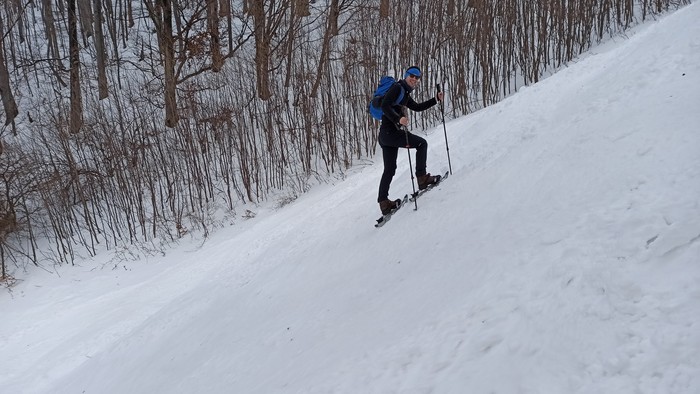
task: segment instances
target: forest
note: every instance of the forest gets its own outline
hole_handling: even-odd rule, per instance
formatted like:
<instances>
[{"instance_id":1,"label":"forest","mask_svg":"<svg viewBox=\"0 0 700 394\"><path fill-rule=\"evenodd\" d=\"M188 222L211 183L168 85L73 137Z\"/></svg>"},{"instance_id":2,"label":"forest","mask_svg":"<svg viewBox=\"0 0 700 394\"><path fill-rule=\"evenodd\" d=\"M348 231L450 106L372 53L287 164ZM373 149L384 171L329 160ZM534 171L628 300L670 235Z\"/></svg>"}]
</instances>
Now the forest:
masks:
<instances>
[{"instance_id":1,"label":"forest","mask_svg":"<svg viewBox=\"0 0 700 394\"><path fill-rule=\"evenodd\" d=\"M0 121L0 279L10 281L13 271L29 264L67 264L109 249L121 258L129 258L137 251L156 254L187 235L205 238L212 230L252 215L254 204L273 198L282 206L316 183L339 175L375 154L378 123L367 114L367 104L382 74L400 77L408 66L418 65L425 74L416 101L434 96L437 82L446 88L446 117L453 118L481 109L556 71L605 38L622 36L634 25L687 4L687 0L209 0L2 0L0 7ZM430 127L442 120L436 112L412 119L414 131Z\"/></svg>"}]
</instances>

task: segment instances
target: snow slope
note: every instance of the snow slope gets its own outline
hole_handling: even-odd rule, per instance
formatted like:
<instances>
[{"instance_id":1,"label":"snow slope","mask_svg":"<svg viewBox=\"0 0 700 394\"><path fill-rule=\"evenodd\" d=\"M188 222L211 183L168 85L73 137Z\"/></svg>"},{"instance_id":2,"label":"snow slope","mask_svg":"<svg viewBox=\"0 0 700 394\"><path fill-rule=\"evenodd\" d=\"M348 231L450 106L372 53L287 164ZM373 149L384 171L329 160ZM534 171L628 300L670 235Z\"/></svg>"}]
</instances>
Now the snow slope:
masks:
<instances>
[{"instance_id":1,"label":"snow slope","mask_svg":"<svg viewBox=\"0 0 700 394\"><path fill-rule=\"evenodd\" d=\"M700 52L700 5L694 4L600 48L564 70L494 106L447 124L454 175L419 201L419 210L403 209L381 230L371 226L378 213L375 197L381 170L380 158L336 184L320 186L281 209L217 232L202 246L193 242L165 256L99 270L91 260L78 267L61 267L60 274L36 273L0 298L0 392L9 393L700 393ZM437 174L447 167L442 126L428 131L430 169ZM402 152L391 195L398 197L411 189L406 156Z\"/></svg>"}]
</instances>

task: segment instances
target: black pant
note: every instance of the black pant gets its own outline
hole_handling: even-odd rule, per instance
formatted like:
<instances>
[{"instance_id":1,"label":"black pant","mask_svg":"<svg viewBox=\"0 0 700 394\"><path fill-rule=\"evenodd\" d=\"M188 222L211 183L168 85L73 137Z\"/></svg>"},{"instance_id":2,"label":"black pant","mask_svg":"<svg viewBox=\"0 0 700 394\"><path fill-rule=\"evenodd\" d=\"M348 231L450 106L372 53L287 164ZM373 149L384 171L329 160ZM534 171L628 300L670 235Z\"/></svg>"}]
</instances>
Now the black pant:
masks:
<instances>
[{"instance_id":1,"label":"black pant","mask_svg":"<svg viewBox=\"0 0 700 394\"><path fill-rule=\"evenodd\" d=\"M399 148L403 148L416 149L416 176L426 175L427 149L428 145L426 140L418 136L408 133L408 147L407 144L407 132L399 130L382 129L379 134L379 144L382 149L384 168L379 187L378 202L388 199L390 185L396 170L396 164Z\"/></svg>"}]
</instances>

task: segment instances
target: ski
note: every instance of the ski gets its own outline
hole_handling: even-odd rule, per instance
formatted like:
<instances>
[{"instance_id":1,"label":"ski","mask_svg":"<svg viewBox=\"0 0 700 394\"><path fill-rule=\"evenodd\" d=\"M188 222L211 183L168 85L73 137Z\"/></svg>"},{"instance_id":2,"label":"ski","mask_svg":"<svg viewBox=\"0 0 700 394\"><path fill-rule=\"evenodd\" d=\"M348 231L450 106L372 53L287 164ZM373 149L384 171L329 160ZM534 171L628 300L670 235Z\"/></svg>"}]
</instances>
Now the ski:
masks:
<instances>
[{"instance_id":1,"label":"ski","mask_svg":"<svg viewBox=\"0 0 700 394\"><path fill-rule=\"evenodd\" d=\"M389 213L385 215L384 215L378 219L376 221L375 227L377 228L381 227L388 222L395 213L408 202L409 198L409 194L406 194L401 201L401 202L398 207L394 209Z\"/></svg>"},{"instance_id":2,"label":"ski","mask_svg":"<svg viewBox=\"0 0 700 394\"><path fill-rule=\"evenodd\" d=\"M417 192L412 194L409 200L410 201L412 202L427 192L438 186L443 181L449 176L449 171L448 171L438 179L437 183L428 186L426 189L420 190Z\"/></svg>"}]
</instances>

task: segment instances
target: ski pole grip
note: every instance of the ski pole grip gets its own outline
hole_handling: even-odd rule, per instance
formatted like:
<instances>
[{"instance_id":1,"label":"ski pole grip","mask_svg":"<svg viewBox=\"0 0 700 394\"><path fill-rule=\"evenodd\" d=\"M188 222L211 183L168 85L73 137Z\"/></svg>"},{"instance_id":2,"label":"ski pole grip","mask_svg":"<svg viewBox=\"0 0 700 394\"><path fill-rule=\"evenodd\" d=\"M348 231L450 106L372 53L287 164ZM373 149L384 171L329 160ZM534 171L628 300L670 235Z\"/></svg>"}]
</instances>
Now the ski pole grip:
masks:
<instances>
[{"instance_id":1,"label":"ski pole grip","mask_svg":"<svg viewBox=\"0 0 700 394\"><path fill-rule=\"evenodd\" d=\"M438 92L439 92L443 91L441 89L441 84L439 83L437 83L436 86Z\"/></svg>"}]
</instances>

